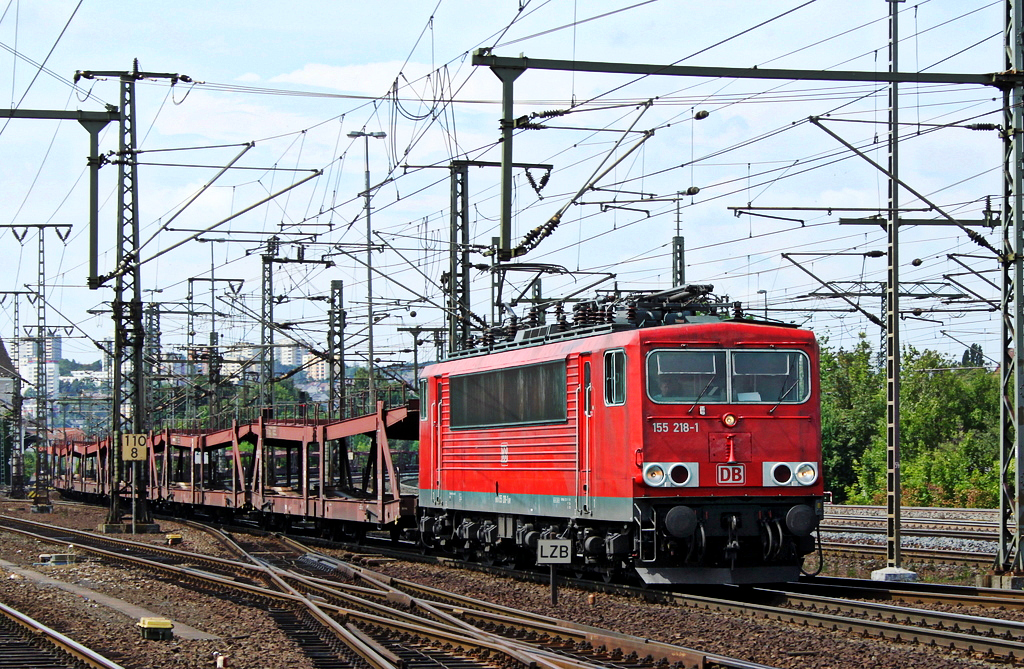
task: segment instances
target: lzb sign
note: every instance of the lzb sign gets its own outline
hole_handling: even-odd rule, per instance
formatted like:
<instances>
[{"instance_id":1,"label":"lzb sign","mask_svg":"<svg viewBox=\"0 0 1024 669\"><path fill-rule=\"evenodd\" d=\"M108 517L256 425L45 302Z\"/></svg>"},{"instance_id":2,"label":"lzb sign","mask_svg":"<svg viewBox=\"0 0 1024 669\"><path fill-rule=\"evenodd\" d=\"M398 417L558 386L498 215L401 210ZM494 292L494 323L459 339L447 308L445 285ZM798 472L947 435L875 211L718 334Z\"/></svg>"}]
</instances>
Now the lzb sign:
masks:
<instances>
[{"instance_id":1,"label":"lzb sign","mask_svg":"<svg viewBox=\"0 0 1024 669\"><path fill-rule=\"evenodd\" d=\"M743 485L745 482L745 469L743 464L718 464L717 469L717 481L719 485Z\"/></svg>"},{"instance_id":2,"label":"lzb sign","mask_svg":"<svg viewBox=\"0 0 1024 669\"><path fill-rule=\"evenodd\" d=\"M549 539L547 540L539 540L537 550L537 560L538 564L570 564L572 556L571 553L571 545L572 543L570 539Z\"/></svg>"},{"instance_id":3,"label":"lzb sign","mask_svg":"<svg viewBox=\"0 0 1024 669\"><path fill-rule=\"evenodd\" d=\"M127 461L143 461L147 459L147 447L148 439L146 434L122 434L121 446L122 448L122 460Z\"/></svg>"}]
</instances>

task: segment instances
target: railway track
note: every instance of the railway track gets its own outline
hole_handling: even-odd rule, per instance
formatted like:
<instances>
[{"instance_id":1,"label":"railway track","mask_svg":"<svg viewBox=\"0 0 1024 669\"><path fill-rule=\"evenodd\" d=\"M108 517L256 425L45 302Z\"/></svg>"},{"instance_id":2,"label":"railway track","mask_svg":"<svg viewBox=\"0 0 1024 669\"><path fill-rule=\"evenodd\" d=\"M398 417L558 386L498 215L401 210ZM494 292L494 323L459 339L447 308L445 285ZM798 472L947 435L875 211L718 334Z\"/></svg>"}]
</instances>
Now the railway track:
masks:
<instances>
[{"instance_id":1,"label":"railway track","mask_svg":"<svg viewBox=\"0 0 1024 669\"><path fill-rule=\"evenodd\" d=\"M730 588L730 597L712 597L689 593L655 592L651 590L567 580L575 585L688 607L747 617L754 616L802 625L849 632L860 635L916 643L925 646L960 650L970 653L979 653L1006 661L1020 661L1024 654L1024 623L994 620L984 616L934 611L908 605L928 599L935 605L965 604L966 591L977 593L978 589L949 589L929 594L924 584L913 590L899 591L864 587L862 581L835 583L826 579L816 584L814 578L791 589L788 585L776 589L762 588ZM444 603L481 626L500 625L501 607L480 613L463 613L480 603L433 593L427 587L392 579L390 583L408 593ZM971 604L992 609L1024 607L1024 599L1016 596L1000 597L1001 591L990 591L988 596L976 595ZM857 601L853 598L902 600L907 606ZM359 569L361 574L373 574L370 569Z\"/></svg>"},{"instance_id":2,"label":"railway track","mask_svg":"<svg viewBox=\"0 0 1024 669\"><path fill-rule=\"evenodd\" d=\"M901 532L910 536L944 536L995 541L999 526L997 513L990 509L951 509L920 507L910 507L902 509L901 520ZM821 525L823 531L836 532L885 533L887 519L884 507L853 506L855 507L826 505L824 518Z\"/></svg>"},{"instance_id":3,"label":"railway track","mask_svg":"<svg viewBox=\"0 0 1024 669\"><path fill-rule=\"evenodd\" d=\"M0 669L79 669L83 668L102 669L121 669L121 666L8 606L0 604Z\"/></svg>"},{"instance_id":4,"label":"railway track","mask_svg":"<svg viewBox=\"0 0 1024 669\"><path fill-rule=\"evenodd\" d=\"M73 540L76 549L103 559L131 565L136 571L143 569L208 593L219 592L270 611L313 657L329 666L333 656L344 662L339 666L393 669L408 665L473 669L523 667L542 669L584 669L628 666L632 669L653 669L663 666L756 669L763 665L589 628L565 632L572 624L547 618L542 624L523 612L506 613L500 621L500 633L479 628L453 612L394 588L385 581L349 568L327 556L298 551L276 550L255 556L237 546L235 553L246 556L247 563L186 553L178 550L62 528L45 528L46 524L3 516L0 527L40 540L63 544ZM343 578L358 579L358 585L313 578L309 570L340 573ZM302 572L284 567L282 563L302 564ZM217 573L204 571L206 565L212 565Z\"/></svg>"},{"instance_id":5,"label":"railway track","mask_svg":"<svg viewBox=\"0 0 1024 669\"><path fill-rule=\"evenodd\" d=\"M444 634L428 633L438 642L451 643L450 633L469 635L477 653L489 656L496 651L541 667L587 666L611 669L626 664L635 669L653 669L660 666L695 667L756 667L754 663L702 653L679 647L611 632L496 605L413 583L384 577L366 568L355 567L325 554L315 553L296 541L282 538L280 542L287 550L262 551L264 555L274 555L273 561L283 560L286 564L272 566L276 574L291 586L316 595L317 600L332 602L341 607L358 608L369 617L394 617L407 626L396 644L393 625L369 624L371 638L401 657L413 643L417 654L433 661L434 651L420 639L422 625L441 626ZM303 576L301 572L341 575L343 580ZM265 560L252 556L253 561L261 562Z\"/></svg>"},{"instance_id":6,"label":"railway track","mask_svg":"<svg viewBox=\"0 0 1024 669\"><path fill-rule=\"evenodd\" d=\"M433 648L448 646L461 648L461 658L469 667L492 666L494 657L504 657L503 664L531 663L538 666L616 666L627 659L631 667L648 667L658 663L685 666L757 666L704 656L702 661L681 653L693 652L673 646L659 647L621 635L507 609L376 574L371 568L354 566L287 538L234 539L224 533L222 542L247 563L235 567L246 581L269 585L278 581L275 596L287 594L312 600L323 611L396 666L414 659L400 655L405 647L414 648L419 661L443 666L444 660L429 659ZM779 588L734 589L728 597L706 597L701 594L660 592L564 579L584 587L735 616L757 617L881 638L915 642L923 646L955 649L1004 661L1020 661L1024 656L1024 626L1017 622L993 620L989 615L960 615L927 610L926 605L939 606L953 603L990 609L1024 609L1024 600L1009 592L961 588L941 592L933 586L900 583L901 590L880 587L877 583L842 579L815 579ZM69 532L60 528L51 539L64 543ZM476 633L497 636L484 645ZM164 552L163 547L146 546L143 550ZM288 611L297 608L293 598L290 607L273 603ZM180 567L195 576L196 566ZM468 634L473 641L468 648L462 640ZM233 561L220 558L212 561L219 565ZM508 570L487 569L508 575ZM539 574L524 577L540 580ZM653 664L642 661L650 655Z\"/></svg>"},{"instance_id":7,"label":"railway track","mask_svg":"<svg viewBox=\"0 0 1024 669\"><path fill-rule=\"evenodd\" d=\"M965 565L984 568L991 567L994 561L994 555L985 553L939 549L915 548L903 547L901 553L905 562L909 564L920 564L924 563L952 565ZM886 549L885 545L869 545L823 541L822 548L826 553L858 560L872 560L885 559Z\"/></svg>"},{"instance_id":8,"label":"railway track","mask_svg":"<svg viewBox=\"0 0 1024 669\"><path fill-rule=\"evenodd\" d=\"M998 523L998 511L994 509L974 508L920 507L902 507L901 514L904 519L938 519L947 520L953 517L971 521ZM847 517L851 516L886 517L887 510L885 506L877 505L845 505L825 504L825 518Z\"/></svg>"}]
</instances>

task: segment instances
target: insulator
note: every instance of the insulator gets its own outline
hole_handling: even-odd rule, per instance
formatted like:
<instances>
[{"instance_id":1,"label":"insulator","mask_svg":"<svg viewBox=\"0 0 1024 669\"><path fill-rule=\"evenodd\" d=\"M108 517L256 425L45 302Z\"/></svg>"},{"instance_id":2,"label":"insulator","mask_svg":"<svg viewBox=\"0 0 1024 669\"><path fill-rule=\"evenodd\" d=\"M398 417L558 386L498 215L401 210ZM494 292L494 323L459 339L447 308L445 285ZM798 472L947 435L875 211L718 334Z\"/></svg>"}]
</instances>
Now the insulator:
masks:
<instances>
[{"instance_id":1,"label":"insulator","mask_svg":"<svg viewBox=\"0 0 1024 669\"><path fill-rule=\"evenodd\" d=\"M539 193L539 189L537 183L528 168L525 172L526 177L530 185L534 191Z\"/></svg>"}]
</instances>

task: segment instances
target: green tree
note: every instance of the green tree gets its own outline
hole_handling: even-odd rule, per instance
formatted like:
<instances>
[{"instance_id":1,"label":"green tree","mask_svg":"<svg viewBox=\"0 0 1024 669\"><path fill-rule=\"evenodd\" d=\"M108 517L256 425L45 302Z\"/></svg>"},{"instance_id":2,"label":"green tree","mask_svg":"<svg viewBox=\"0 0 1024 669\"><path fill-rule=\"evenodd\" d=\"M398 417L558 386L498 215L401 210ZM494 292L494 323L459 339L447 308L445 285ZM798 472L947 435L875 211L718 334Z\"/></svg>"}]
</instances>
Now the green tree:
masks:
<instances>
[{"instance_id":1,"label":"green tree","mask_svg":"<svg viewBox=\"0 0 1024 669\"><path fill-rule=\"evenodd\" d=\"M884 379L874 363L874 354L863 332L851 351L829 349L826 339L821 345L822 431L824 472L826 487L832 491L837 502L846 501L849 490L857 480L856 464L878 433L879 421L883 418L885 406L883 391Z\"/></svg>"},{"instance_id":2,"label":"green tree","mask_svg":"<svg viewBox=\"0 0 1024 669\"><path fill-rule=\"evenodd\" d=\"M998 500L999 376L983 368L964 368L955 361L934 351L920 351L908 346L902 355L901 400L901 493L904 504L911 505L972 506L992 506ZM858 503L881 503L886 495L886 435L884 417L879 420L877 431L855 464L856 481L845 498Z\"/></svg>"},{"instance_id":3,"label":"green tree","mask_svg":"<svg viewBox=\"0 0 1024 669\"><path fill-rule=\"evenodd\" d=\"M984 366L984 356L983 351L980 345L976 343L965 349L962 359L962 365L965 367L980 367Z\"/></svg>"}]
</instances>

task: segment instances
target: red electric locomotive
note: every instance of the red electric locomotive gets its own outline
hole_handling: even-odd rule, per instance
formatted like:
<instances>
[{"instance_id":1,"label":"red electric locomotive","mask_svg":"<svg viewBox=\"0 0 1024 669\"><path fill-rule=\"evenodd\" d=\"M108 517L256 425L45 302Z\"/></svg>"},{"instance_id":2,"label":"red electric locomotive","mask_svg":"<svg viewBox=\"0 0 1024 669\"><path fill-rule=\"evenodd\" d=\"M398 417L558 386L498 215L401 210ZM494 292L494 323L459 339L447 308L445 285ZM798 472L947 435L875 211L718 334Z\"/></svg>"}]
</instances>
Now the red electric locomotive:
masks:
<instances>
[{"instance_id":1,"label":"red electric locomotive","mask_svg":"<svg viewBox=\"0 0 1024 669\"><path fill-rule=\"evenodd\" d=\"M811 332L786 325L719 316L726 305L709 302L709 286L692 286L593 310L603 322L576 329L557 325L520 330L513 341L432 364L421 373L419 532L422 542L478 559L511 560L533 555L539 539L571 538L574 569L610 577L633 572L647 583L748 583L793 580L799 575L803 556L815 550L814 534L822 514L821 452L817 346Z\"/></svg>"}]
</instances>

